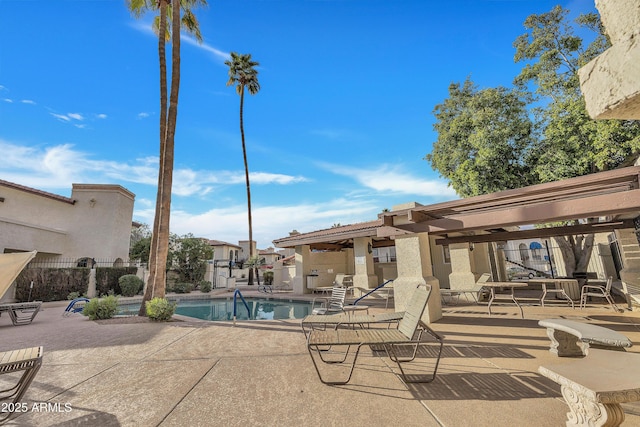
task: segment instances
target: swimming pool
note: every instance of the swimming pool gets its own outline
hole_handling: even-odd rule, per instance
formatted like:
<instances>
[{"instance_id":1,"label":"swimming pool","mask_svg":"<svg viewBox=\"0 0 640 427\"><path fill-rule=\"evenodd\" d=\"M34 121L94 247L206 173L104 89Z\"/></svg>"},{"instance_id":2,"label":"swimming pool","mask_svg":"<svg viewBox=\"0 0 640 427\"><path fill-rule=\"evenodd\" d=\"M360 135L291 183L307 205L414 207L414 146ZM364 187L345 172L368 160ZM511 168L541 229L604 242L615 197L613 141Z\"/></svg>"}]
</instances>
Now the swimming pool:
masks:
<instances>
[{"instance_id":1,"label":"swimming pool","mask_svg":"<svg viewBox=\"0 0 640 427\"><path fill-rule=\"evenodd\" d=\"M253 298L245 298L249 311L240 298L236 302L236 320L267 320L290 319L301 319L311 313L312 302L305 301ZM233 297L227 298L184 300L178 301L177 314L204 320L215 321L233 321ZM120 305L118 315L137 315L140 303L127 305Z\"/></svg>"}]
</instances>

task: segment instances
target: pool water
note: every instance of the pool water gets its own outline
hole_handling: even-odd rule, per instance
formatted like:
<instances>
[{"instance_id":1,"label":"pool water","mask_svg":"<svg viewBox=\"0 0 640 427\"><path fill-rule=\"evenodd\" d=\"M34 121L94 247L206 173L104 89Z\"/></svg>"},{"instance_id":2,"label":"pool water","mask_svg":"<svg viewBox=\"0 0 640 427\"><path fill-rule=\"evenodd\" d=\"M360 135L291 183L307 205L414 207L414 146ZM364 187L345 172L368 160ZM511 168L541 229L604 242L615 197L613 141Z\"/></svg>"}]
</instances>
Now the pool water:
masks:
<instances>
[{"instance_id":1,"label":"pool water","mask_svg":"<svg viewBox=\"0 0 640 427\"><path fill-rule=\"evenodd\" d=\"M310 314L312 305L310 302L302 301L251 298L245 298L249 311L239 297L236 301L236 320L267 320L290 319L301 319ZM189 300L178 301L176 312L178 314L203 320L218 321L233 321L233 298L219 299ZM139 303L130 305L120 305L118 315L136 315L140 306Z\"/></svg>"}]
</instances>

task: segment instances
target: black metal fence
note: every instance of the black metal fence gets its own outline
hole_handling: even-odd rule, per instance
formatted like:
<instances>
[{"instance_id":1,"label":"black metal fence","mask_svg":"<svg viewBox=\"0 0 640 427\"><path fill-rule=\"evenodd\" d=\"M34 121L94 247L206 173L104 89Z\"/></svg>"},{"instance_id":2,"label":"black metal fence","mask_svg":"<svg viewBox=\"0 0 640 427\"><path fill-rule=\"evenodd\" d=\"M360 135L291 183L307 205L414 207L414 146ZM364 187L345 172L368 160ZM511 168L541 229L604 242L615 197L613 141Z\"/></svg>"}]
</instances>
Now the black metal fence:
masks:
<instances>
[{"instance_id":1,"label":"black metal fence","mask_svg":"<svg viewBox=\"0 0 640 427\"><path fill-rule=\"evenodd\" d=\"M99 268L106 268L113 267L117 268L128 267L146 267L146 264L142 263L138 260L123 260L119 258L113 259L87 258L89 257L79 258L67 258L54 257L50 258L35 258L28 264L26 268Z\"/></svg>"}]
</instances>

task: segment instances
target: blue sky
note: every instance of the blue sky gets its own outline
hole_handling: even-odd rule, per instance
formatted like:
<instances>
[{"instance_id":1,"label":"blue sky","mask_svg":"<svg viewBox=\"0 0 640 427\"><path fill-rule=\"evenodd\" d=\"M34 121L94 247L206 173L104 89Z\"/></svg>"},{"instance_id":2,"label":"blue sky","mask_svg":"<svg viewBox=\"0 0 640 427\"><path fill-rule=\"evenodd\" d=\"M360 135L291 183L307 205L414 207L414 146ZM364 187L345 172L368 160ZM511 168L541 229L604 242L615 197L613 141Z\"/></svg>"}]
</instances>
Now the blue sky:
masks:
<instances>
[{"instance_id":1,"label":"blue sky","mask_svg":"<svg viewBox=\"0 0 640 427\"><path fill-rule=\"evenodd\" d=\"M458 198L424 159L436 138L432 108L446 98L450 82L461 82L468 76L481 87L509 86L523 65L513 63L513 40L525 31L522 23L529 14L547 12L558 3L576 13L596 11L592 1L427 0L214 0L207 8L196 10L204 40L200 46L188 37L183 42L171 225L172 231L236 243L248 239L244 174L239 125L239 98L233 88L225 86L228 76L224 62L229 52L250 53L259 63L260 93L245 97L245 130L251 180L254 238L262 249L294 229L303 232L374 219L385 208L411 201L427 204ZM151 30L152 14L137 20L130 15L123 0L0 0L0 179L68 196L73 183L116 183L136 193L134 220L152 225L157 178L159 102L157 40Z\"/></svg>"}]
</instances>

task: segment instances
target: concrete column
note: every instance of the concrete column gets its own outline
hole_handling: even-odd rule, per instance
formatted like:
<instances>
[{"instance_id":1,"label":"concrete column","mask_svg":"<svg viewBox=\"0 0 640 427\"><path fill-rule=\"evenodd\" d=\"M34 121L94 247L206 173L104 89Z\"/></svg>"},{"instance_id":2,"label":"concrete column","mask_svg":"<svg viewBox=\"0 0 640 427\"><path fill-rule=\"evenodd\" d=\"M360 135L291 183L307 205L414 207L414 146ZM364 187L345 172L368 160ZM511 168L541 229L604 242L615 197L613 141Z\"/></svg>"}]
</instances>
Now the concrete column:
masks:
<instances>
[{"instance_id":1,"label":"concrete column","mask_svg":"<svg viewBox=\"0 0 640 427\"><path fill-rule=\"evenodd\" d=\"M359 291L358 296L362 294L362 289L374 289L378 284L378 279L374 271L374 264L372 254L370 250L372 242L371 238L368 237L354 238L354 247L355 273L353 277L353 285L356 290Z\"/></svg>"},{"instance_id":2,"label":"concrete column","mask_svg":"<svg viewBox=\"0 0 640 427\"><path fill-rule=\"evenodd\" d=\"M640 119L640 61L640 3L636 0L596 0L596 5L607 34L613 46L584 66L578 72L582 91L586 104L586 108L590 116L595 119L624 119L629 120Z\"/></svg>"},{"instance_id":3,"label":"concrete column","mask_svg":"<svg viewBox=\"0 0 640 427\"><path fill-rule=\"evenodd\" d=\"M88 287L87 296L88 298L92 298L96 297L97 290L96 285L96 269L94 268L93 267L90 271Z\"/></svg>"},{"instance_id":4,"label":"concrete column","mask_svg":"<svg viewBox=\"0 0 640 427\"><path fill-rule=\"evenodd\" d=\"M640 289L640 246L634 229L624 229L615 231L624 267L620 272L620 277L623 285L623 289L627 296L629 307L637 309L640 304L640 295L633 290ZM629 293L636 296L628 296Z\"/></svg>"},{"instance_id":5,"label":"concrete column","mask_svg":"<svg viewBox=\"0 0 640 427\"><path fill-rule=\"evenodd\" d=\"M296 276L292 280L292 287L294 294L300 294L309 293L312 292L306 288L306 278L309 273L310 257L310 245L301 245L295 247L295 254Z\"/></svg>"},{"instance_id":6,"label":"concrete column","mask_svg":"<svg viewBox=\"0 0 640 427\"><path fill-rule=\"evenodd\" d=\"M475 283L476 278L473 272L473 262L469 250L470 248L469 243L455 243L449 245L452 272L449 276L450 289L470 289Z\"/></svg>"},{"instance_id":7,"label":"concrete column","mask_svg":"<svg viewBox=\"0 0 640 427\"><path fill-rule=\"evenodd\" d=\"M431 260L429 233L419 233L396 237L396 252L398 276L394 283L394 298L396 311L403 311L416 286L422 284L428 284L432 286L430 298L422 320L429 323L439 320L442 316L442 310L438 279L433 274Z\"/></svg>"}]
</instances>

